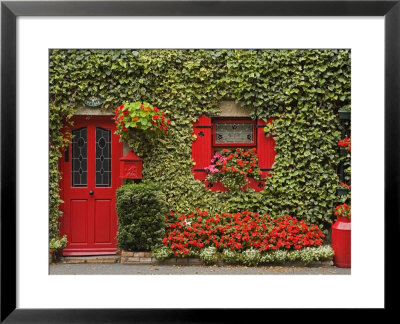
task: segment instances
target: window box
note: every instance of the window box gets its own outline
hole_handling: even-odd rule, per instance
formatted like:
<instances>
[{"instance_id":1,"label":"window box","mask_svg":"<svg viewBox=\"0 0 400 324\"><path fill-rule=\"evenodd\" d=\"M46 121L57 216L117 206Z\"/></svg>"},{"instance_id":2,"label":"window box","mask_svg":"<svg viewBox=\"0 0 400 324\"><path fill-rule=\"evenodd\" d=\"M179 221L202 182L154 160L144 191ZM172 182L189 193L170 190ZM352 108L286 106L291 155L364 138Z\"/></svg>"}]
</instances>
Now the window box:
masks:
<instances>
[{"instance_id":1,"label":"window box","mask_svg":"<svg viewBox=\"0 0 400 324\"><path fill-rule=\"evenodd\" d=\"M208 189L205 189L214 192L227 192L230 191L226 188L225 188L221 181L215 182L217 183L213 183L206 181L204 181L205 187ZM249 184L244 187L245 189L248 187L253 189L257 192L264 190L265 186L265 180L262 180L258 181L252 178L247 178L249 182Z\"/></svg>"}]
</instances>

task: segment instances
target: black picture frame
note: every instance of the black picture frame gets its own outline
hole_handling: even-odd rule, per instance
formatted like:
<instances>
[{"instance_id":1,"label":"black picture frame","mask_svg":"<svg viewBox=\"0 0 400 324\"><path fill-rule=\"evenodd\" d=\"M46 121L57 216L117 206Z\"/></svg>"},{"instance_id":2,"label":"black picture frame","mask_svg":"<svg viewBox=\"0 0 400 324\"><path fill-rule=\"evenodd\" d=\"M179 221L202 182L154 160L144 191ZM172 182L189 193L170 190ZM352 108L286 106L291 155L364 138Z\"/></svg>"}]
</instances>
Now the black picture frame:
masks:
<instances>
[{"instance_id":1,"label":"black picture frame","mask_svg":"<svg viewBox=\"0 0 400 324\"><path fill-rule=\"evenodd\" d=\"M389 244L390 240L399 236L399 167L400 145L399 137L400 97L400 0L362 1L284 1L263 0L255 1L184 1L125 1L121 2L101 1L1 1L1 242L1 322L10 323L89 323L168 322L183 323L207 321L222 322L238 317L238 312L251 311L253 319L259 317L262 310L220 309L211 311L185 309L16 309L16 300L16 165L16 39L17 35L16 20L18 16L385 16L385 129L384 178L385 196L384 200L385 216L385 310L392 309L395 303L394 291L399 280L394 274L392 263L398 254L395 245Z\"/></svg>"}]
</instances>

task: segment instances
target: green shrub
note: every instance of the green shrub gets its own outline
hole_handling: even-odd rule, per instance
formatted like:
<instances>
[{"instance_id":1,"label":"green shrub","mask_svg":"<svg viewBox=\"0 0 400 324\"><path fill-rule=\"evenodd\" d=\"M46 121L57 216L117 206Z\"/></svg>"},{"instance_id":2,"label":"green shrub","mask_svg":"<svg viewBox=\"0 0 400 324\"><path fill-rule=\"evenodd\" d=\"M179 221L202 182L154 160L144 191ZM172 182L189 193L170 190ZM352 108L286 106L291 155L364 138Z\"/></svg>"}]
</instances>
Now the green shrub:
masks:
<instances>
[{"instance_id":1,"label":"green shrub","mask_svg":"<svg viewBox=\"0 0 400 324\"><path fill-rule=\"evenodd\" d=\"M116 208L118 216L118 223L119 227L117 235L118 237L118 247L125 250L136 251L150 251L152 246L156 246L161 244L161 240L165 233L164 224L164 217L166 213L166 207L165 196L162 192L159 186L148 182L144 183L125 185L119 188L116 193L117 199Z\"/></svg>"},{"instance_id":2,"label":"green shrub","mask_svg":"<svg viewBox=\"0 0 400 324\"><path fill-rule=\"evenodd\" d=\"M275 262L276 257L275 259L276 253L278 251L267 251L269 252L265 252L261 253L260 259L259 263L261 264L265 264Z\"/></svg>"},{"instance_id":3,"label":"green shrub","mask_svg":"<svg viewBox=\"0 0 400 324\"><path fill-rule=\"evenodd\" d=\"M328 246L322 246L317 248L313 247L309 247L302 250L301 249L300 257L301 261L307 264L313 261L319 261L328 260L332 258L334 254L333 250L330 246L326 245Z\"/></svg>"},{"instance_id":4,"label":"green shrub","mask_svg":"<svg viewBox=\"0 0 400 324\"><path fill-rule=\"evenodd\" d=\"M250 248L242 252L242 262L244 265L251 266L257 266L260 260L260 251L254 248Z\"/></svg>"},{"instance_id":5,"label":"green shrub","mask_svg":"<svg viewBox=\"0 0 400 324\"><path fill-rule=\"evenodd\" d=\"M214 247L205 247L200 253L200 258L205 264L210 265L215 264L217 261L217 249Z\"/></svg>"},{"instance_id":6,"label":"green shrub","mask_svg":"<svg viewBox=\"0 0 400 324\"><path fill-rule=\"evenodd\" d=\"M56 237L51 239L49 243L49 249L56 250L62 250L66 245L68 241L66 235L62 236L64 237Z\"/></svg>"},{"instance_id":7,"label":"green shrub","mask_svg":"<svg viewBox=\"0 0 400 324\"><path fill-rule=\"evenodd\" d=\"M315 247L307 247L300 250L292 250L288 251L284 250L277 250L265 252L261 253L259 264L263 264L272 263L274 262L283 263L286 261L300 261L304 263L304 264L308 264L314 261L318 261L331 260L334 253L332 248L328 244L323 246Z\"/></svg>"},{"instance_id":8,"label":"green shrub","mask_svg":"<svg viewBox=\"0 0 400 324\"><path fill-rule=\"evenodd\" d=\"M221 252L221 257L222 261L228 264L237 264L241 262L241 253L231 249L224 249L222 253Z\"/></svg>"},{"instance_id":9,"label":"green shrub","mask_svg":"<svg viewBox=\"0 0 400 324\"><path fill-rule=\"evenodd\" d=\"M172 256L173 252L171 248L164 246L153 247L152 255L155 259L160 260L165 260Z\"/></svg>"}]
</instances>

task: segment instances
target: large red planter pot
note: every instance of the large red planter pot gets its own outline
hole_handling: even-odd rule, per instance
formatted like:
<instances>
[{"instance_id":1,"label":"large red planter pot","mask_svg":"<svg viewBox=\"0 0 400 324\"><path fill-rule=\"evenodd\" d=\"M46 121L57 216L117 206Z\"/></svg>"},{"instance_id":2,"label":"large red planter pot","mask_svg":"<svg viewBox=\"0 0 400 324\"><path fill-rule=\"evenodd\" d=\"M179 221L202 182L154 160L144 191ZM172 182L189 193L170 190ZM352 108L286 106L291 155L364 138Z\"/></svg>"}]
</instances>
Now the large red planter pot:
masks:
<instances>
[{"instance_id":1,"label":"large red planter pot","mask_svg":"<svg viewBox=\"0 0 400 324\"><path fill-rule=\"evenodd\" d=\"M346 217L342 217L338 216L336 221L332 227L332 248L334 251L334 264L339 267L346 268L351 268L351 220Z\"/></svg>"}]
</instances>

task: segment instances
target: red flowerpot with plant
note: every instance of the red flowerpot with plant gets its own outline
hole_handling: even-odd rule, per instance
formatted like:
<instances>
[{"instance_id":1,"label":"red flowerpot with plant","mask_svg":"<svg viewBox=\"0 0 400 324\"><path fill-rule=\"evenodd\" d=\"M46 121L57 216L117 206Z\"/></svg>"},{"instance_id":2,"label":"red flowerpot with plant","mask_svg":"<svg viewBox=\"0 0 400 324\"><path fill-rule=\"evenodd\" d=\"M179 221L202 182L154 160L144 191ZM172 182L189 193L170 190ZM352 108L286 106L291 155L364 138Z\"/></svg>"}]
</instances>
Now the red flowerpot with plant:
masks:
<instances>
[{"instance_id":1,"label":"red flowerpot with plant","mask_svg":"<svg viewBox=\"0 0 400 324\"><path fill-rule=\"evenodd\" d=\"M334 262L336 266L346 268L351 268L351 207L345 203L341 205L338 205L335 209L335 214L337 217L336 221L332 227L332 248L334 251Z\"/></svg>"}]
</instances>

